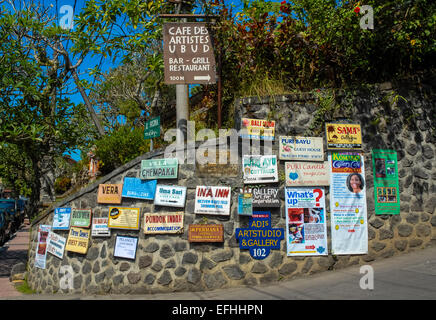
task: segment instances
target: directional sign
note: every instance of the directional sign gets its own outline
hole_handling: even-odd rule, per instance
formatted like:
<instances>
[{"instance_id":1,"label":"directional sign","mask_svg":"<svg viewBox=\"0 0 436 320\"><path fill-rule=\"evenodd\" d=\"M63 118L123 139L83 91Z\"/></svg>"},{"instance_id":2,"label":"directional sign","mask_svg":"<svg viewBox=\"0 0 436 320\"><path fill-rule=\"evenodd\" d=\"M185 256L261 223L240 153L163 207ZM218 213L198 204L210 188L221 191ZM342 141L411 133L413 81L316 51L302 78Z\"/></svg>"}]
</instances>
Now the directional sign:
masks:
<instances>
[{"instance_id":1,"label":"directional sign","mask_svg":"<svg viewBox=\"0 0 436 320\"><path fill-rule=\"evenodd\" d=\"M214 53L210 36L205 23L166 23L164 26L164 48L165 84L205 84L216 83L215 74L215 62Z\"/></svg>"},{"instance_id":2,"label":"directional sign","mask_svg":"<svg viewBox=\"0 0 436 320\"><path fill-rule=\"evenodd\" d=\"M155 138L160 136L160 116L159 116L145 122L144 129L144 139L148 139Z\"/></svg>"}]
</instances>

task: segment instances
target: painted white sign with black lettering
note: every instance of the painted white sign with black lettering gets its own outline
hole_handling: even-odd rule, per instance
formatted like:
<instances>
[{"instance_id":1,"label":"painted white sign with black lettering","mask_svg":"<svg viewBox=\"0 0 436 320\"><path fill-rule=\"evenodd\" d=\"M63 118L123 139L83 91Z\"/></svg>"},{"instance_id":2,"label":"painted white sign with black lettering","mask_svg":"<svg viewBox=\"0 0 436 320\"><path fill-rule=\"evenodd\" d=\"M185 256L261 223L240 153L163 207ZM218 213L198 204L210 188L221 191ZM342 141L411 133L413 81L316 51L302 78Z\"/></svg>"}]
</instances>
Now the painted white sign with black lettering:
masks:
<instances>
[{"instance_id":1,"label":"painted white sign with black lettering","mask_svg":"<svg viewBox=\"0 0 436 320\"><path fill-rule=\"evenodd\" d=\"M229 215L230 213L231 191L231 187L207 186L197 186L196 189L195 206L194 213L208 214Z\"/></svg>"},{"instance_id":2,"label":"painted white sign with black lettering","mask_svg":"<svg viewBox=\"0 0 436 320\"><path fill-rule=\"evenodd\" d=\"M154 204L162 206L181 207L185 207L186 193L187 188L182 186L157 185L156 190Z\"/></svg>"}]
</instances>

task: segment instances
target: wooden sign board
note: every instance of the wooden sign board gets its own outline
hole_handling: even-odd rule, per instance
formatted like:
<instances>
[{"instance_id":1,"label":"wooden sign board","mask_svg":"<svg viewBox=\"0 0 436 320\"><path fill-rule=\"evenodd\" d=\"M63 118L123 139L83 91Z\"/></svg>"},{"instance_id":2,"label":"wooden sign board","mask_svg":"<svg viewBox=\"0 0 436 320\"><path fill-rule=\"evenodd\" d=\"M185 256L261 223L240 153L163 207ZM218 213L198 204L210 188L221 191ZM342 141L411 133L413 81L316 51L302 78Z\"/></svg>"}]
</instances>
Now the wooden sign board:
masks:
<instances>
[{"instance_id":1,"label":"wooden sign board","mask_svg":"<svg viewBox=\"0 0 436 320\"><path fill-rule=\"evenodd\" d=\"M114 204L121 204L122 198L122 192L123 184L101 184L99 185L97 202L99 203Z\"/></svg>"},{"instance_id":2,"label":"wooden sign board","mask_svg":"<svg viewBox=\"0 0 436 320\"><path fill-rule=\"evenodd\" d=\"M189 225L188 234L188 242L224 242L224 230L223 225L219 224L195 224L193 225Z\"/></svg>"},{"instance_id":3,"label":"wooden sign board","mask_svg":"<svg viewBox=\"0 0 436 320\"><path fill-rule=\"evenodd\" d=\"M215 70L215 63L214 52L209 32L205 23L199 23L164 23L163 28L164 52L164 78L165 84L211 84L216 83Z\"/></svg>"}]
</instances>

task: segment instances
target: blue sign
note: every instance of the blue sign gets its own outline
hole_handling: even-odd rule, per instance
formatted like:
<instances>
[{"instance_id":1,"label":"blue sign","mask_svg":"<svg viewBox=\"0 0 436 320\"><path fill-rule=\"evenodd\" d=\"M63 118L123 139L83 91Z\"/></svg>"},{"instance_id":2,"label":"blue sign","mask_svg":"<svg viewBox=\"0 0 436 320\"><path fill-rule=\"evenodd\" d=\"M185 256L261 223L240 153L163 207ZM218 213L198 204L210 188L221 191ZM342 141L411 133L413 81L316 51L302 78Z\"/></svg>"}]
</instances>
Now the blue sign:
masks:
<instances>
[{"instance_id":1,"label":"blue sign","mask_svg":"<svg viewBox=\"0 0 436 320\"><path fill-rule=\"evenodd\" d=\"M131 198L141 199L146 200L153 200L155 196L157 180L143 180L136 178L129 177L125 177L122 192L122 197Z\"/></svg>"},{"instance_id":2,"label":"blue sign","mask_svg":"<svg viewBox=\"0 0 436 320\"><path fill-rule=\"evenodd\" d=\"M55 208L54 212L52 229L55 230L68 230L70 226L70 220L72 209L70 208Z\"/></svg>"},{"instance_id":3,"label":"blue sign","mask_svg":"<svg viewBox=\"0 0 436 320\"><path fill-rule=\"evenodd\" d=\"M249 228L236 228L236 237L239 242L240 249L248 249L252 257L259 260L265 259L269 254L272 249L280 250L280 240L284 239L284 228L271 228L271 219L270 212L266 211L264 212L254 211L249 223Z\"/></svg>"}]
</instances>

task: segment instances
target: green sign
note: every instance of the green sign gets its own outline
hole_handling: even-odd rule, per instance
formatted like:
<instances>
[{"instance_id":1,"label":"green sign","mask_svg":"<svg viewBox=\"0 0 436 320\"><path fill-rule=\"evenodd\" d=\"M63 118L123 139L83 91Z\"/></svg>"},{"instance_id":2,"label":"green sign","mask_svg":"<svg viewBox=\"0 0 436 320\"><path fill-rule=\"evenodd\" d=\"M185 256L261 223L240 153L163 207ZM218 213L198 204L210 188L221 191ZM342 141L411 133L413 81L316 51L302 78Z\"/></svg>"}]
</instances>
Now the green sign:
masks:
<instances>
[{"instance_id":1,"label":"green sign","mask_svg":"<svg viewBox=\"0 0 436 320\"><path fill-rule=\"evenodd\" d=\"M387 214L400 214L400 204L399 185L398 168L397 155L396 151L392 150L374 149L372 152L372 160L374 175L375 211L376 215Z\"/></svg>"},{"instance_id":2,"label":"green sign","mask_svg":"<svg viewBox=\"0 0 436 320\"><path fill-rule=\"evenodd\" d=\"M147 121L146 122L144 128L144 139L150 139L155 138L160 136L160 116L156 117Z\"/></svg>"},{"instance_id":3,"label":"green sign","mask_svg":"<svg viewBox=\"0 0 436 320\"><path fill-rule=\"evenodd\" d=\"M70 223L71 227L76 227L89 228L91 224L92 210L90 209L79 209L73 208L72 211L71 217L71 221Z\"/></svg>"},{"instance_id":4,"label":"green sign","mask_svg":"<svg viewBox=\"0 0 436 320\"><path fill-rule=\"evenodd\" d=\"M142 160L141 164L140 179L177 179L178 173L178 158L167 158L165 159Z\"/></svg>"}]
</instances>

